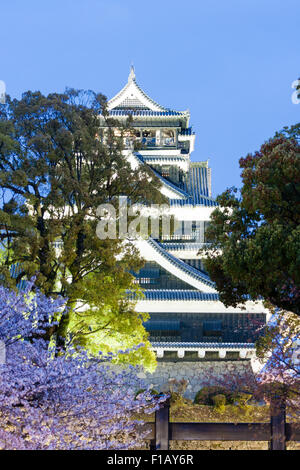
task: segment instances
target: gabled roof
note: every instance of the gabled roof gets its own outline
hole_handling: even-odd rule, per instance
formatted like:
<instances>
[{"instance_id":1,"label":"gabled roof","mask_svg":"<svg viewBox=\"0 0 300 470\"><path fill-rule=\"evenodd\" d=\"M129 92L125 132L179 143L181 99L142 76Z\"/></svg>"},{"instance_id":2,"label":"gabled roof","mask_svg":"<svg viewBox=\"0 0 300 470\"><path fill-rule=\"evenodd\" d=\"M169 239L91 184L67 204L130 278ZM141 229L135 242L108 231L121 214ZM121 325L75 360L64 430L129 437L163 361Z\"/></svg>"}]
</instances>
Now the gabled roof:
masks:
<instances>
[{"instance_id":1,"label":"gabled roof","mask_svg":"<svg viewBox=\"0 0 300 470\"><path fill-rule=\"evenodd\" d=\"M120 92L108 101L108 110L113 114L126 114L129 110L140 115L162 115L160 116L169 115L189 115L189 111L174 111L162 106L149 97L140 87L137 83L133 66L131 68L127 83Z\"/></svg>"}]
</instances>

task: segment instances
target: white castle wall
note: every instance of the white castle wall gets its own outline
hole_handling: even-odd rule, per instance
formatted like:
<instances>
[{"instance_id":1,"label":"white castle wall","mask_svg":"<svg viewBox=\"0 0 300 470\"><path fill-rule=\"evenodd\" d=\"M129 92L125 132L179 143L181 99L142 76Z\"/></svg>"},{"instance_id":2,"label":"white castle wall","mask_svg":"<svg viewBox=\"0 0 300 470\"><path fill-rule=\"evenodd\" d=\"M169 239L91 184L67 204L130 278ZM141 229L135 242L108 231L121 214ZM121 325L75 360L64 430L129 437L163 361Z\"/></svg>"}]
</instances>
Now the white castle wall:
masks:
<instances>
[{"instance_id":1,"label":"white castle wall","mask_svg":"<svg viewBox=\"0 0 300 470\"><path fill-rule=\"evenodd\" d=\"M206 362L159 362L156 371L152 374L142 372L138 373L138 377L145 380L146 384L159 391L168 391L168 379L174 379L179 380L184 379L188 381L187 389L184 395L186 398L193 399L200 388L207 385L208 380L210 385L217 384L220 377L228 374L232 376L236 375L241 376L247 373L252 373L251 361L208 361Z\"/></svg>"}]
</instances>

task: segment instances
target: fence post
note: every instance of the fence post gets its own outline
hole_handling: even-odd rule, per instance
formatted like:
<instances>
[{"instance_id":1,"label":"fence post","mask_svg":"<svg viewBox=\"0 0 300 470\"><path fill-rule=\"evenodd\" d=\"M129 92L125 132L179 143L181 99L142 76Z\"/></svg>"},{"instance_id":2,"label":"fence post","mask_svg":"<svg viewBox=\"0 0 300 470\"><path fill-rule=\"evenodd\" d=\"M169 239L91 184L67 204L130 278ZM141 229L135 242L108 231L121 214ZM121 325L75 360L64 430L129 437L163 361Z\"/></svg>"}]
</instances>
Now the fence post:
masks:
<instances>
[{"instance_id":1,"label":"fence post","mask_svg":"<svg viewBox=\"0 0 300 470\"><path fill-rule=\"evenodd\" d=\"M270 407L271 415L271 435L270 450L286 450L286 429L285 431L286 425L286 405L285 400L281 399L278 397L273 397L271 401Z\"/></svg>"},{"instance_id":2,"label":"fence post","mask_svg":"<svg viewBox=\"0 0 300 470\"><path fill-rule=\"evenodd\" d=\"M159 410L156 411L155 416L155 450L169 450L169 421L170 403L168 399Z\"/></svg>"}]
</instances>

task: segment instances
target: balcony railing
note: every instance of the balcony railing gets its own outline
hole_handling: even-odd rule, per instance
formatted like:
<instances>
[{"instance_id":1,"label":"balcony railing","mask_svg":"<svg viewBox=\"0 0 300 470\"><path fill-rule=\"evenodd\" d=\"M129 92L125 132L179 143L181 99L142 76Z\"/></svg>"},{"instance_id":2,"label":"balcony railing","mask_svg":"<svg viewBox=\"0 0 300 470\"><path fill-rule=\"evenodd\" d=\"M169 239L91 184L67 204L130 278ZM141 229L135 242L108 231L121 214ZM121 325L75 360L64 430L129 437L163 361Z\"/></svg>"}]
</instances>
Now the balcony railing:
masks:
<instances>
[{"instance_id":1,"label":"balcony railing","mask_svg":"<svg viewBox=\"0 0 300 470\"><path fill-rule=\"evenodd\" d=\"M159 148L164 147L176 147L176 142L174 138L163 138L159 140L154 137L144 137L142 138L138 138L134 139L126 138L124 142L125 146L128 148L130 148L136 144L141 146L141 148L151 148L155 147Z\"/></svg>"},{"instance_id":2,"label":"balcony railing","mask_svg":"<svg viewBox=\"0 0 300 470\"><path fill-rule=\"evenodd\" d=\"M147 146L152 147L156 146L156 138L154 137L143 137L141 140L142 145L143 145Z\"/></svg>"},{"instance_id":3,"label":"balcony railing","mask_svg":"<svg viewBox=\"0 0 300 470\"><path fill-rule=\"evenodd\" d=\"M161 141L164 146L175 146L175 142L174 138L162 138Z\"/></svg>"},{"instance_id":4,"label":"balcony railing","mask_svg":"<svg viewBox=\"0 0 300 470\"><path fill-rule=\"evenodd\" d=\"M193 234L174 234L166 236L162 235L162 240L176 240L181 241L181 240L185 241L187 240L192 241L196 241L197 239L196 233L191 233Z\"/></svg>"}]
</instances>

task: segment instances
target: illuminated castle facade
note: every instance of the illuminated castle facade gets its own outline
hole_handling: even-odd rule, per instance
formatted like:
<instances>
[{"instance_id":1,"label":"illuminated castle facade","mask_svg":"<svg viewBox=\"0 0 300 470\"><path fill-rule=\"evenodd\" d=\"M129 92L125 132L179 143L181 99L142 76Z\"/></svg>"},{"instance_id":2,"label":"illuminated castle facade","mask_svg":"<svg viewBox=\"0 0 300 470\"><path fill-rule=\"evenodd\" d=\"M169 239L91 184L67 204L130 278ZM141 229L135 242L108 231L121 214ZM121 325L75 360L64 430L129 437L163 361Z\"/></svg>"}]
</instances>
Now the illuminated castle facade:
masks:
<instances>
[{"instance_id":1,"label":"illuminated castle facade","mask_svg":"<svg viewBox=\"0 0 300 470\"><path fill-rule=\"evenodd\" d=\"M206 272L198 252L206 244L205 231L211 215L217 204L211 194L211 172L207 161L192 161L191 157L195 144L195 135L189 124L190 118L190 111L176 111L162 106L150 98L137 83L133 66L127 83L121 91L108 102L108 110L111 117L124 122L130 114L133 120L134 136L125 139L125 153L133 165L149 165L160 179L162 184L161 191L169 199L170 211L182 224L183 228L180 234L175 233L166 238L141 240L138 244L142 257L146 260L146 264L136 275L136 281L144 290L144 298L138 301L136 307L137 311L150 313L150 320L144 324L150 335L150 340L159 362L245 361L250 362L255 356L255 344L257 323L265 323L267 313L261 303L247 302L246 309L226 308L220 301L214 284Z\"/></svg>"}]
</instances>

